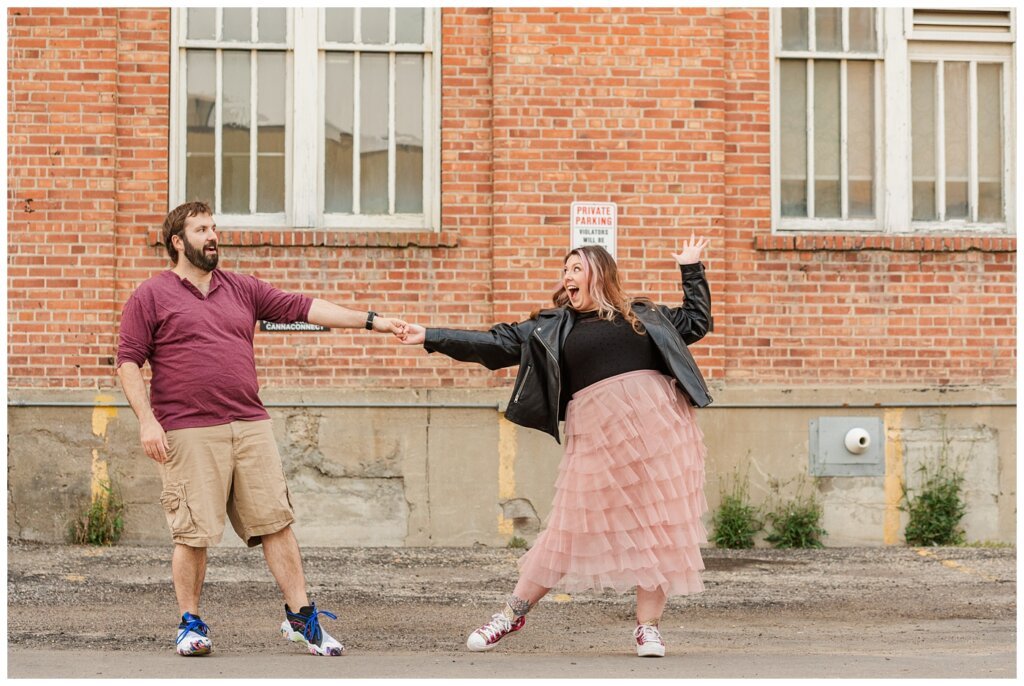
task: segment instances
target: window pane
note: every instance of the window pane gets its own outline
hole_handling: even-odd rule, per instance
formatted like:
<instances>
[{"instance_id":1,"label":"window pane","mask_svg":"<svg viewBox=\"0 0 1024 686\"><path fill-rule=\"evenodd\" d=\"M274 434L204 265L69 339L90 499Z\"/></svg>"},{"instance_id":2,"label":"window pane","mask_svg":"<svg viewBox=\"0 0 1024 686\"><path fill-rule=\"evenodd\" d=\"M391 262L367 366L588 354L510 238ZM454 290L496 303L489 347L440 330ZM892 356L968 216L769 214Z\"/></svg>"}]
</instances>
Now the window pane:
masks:
<instances>
[{"instance_id":1,"label":"window pane","mask_svg":"<svg viewBox=\"0 0 1024 686\"><path fill-rule=\"evenodd\" d=\"M214 154L215 99L215 52L207 50L187 50L186 58L186 200L203 200L212 202L214 198Z\"/></svg>"},{"instance_id":2,"label":"window pane","mask_svg":"<svg viewBox=\"0 0 1024 686\"><path fill-rule=\"evenodd\" d=\"M363 53L361 57L360 88L361 103L360 122L360 163L361 167L360 178L361 191L360 195L361 213L366 214L388 213L388 124L388 88L389 80L387 55Z\"/></svg>"},{"instance_id":3,"label":"window pane","mask_svg":"<svg viewBox=\"0 0 1024 686\"><path fill-rule=\"evenodd\" d=\"M222 144L222 182L221 195L222 211L228 213L249 213L250 141L250 52L225 52L223 56L223 93L222 116L223 121Z\"/></svg>"},{"instance_id":4,"label":"window pane","mask_svg":"<svg viewBox=\"0 0 1024 686\"><path fill-rule=\"evenodd\" d=\"M423 43L424 10L422 8L396 8L396 43Z\"/></svg>"},{"instance_id":5,"label":"window pane","mask_svg":"<svg viewBox=\"0 0 1024 686\"><path fill-rule=\"evenodd\" d=\"M396 59L396 110L395 114L396 162L396 188L395 212L400 213L423 213L423 71L424 59L422 55L398 55Z\"/></svg>"},{"instance_id":6,"label":"window pane","mask_svg":"<svg viewBox=\"0 0 1024 686\"><path fill-rule=\"evenodd\" d=\"M913 219L925 221L937 219L935 199L936 189L936 132L935 128L936 108L936 64L916 62L911 66L911 118L912 152Z\"/></svg>"},{"instance_id":7,"label":"window pane","mask_svg":"<svg viewBox=\"0 0 1024 686\"><path fill-rule=\"evenodd\" d=\"M223 8L223 40L230 41L251 42L251 10L248 8Z\"/></svg>"},{"instance_id":8,"label":"window pane","mask_svg":"<svg viewBox=\"0 0 1024 686\"><path fill-rule=\"evenodd\" d=\"M389 28L388 23L390 10L386 8L363 8L361 12L361 39L363 43L381 44L389 42Z\"/></svg>"},{"instance_id":9,"label":"window pane","mask_svg":"<svg viewBox=\"0 0 1024 686\"><path fill-rule=\"evenodd\" d=\"M807 217L807 175L806 62L802 60L781 60L780 81L781 161L781 216Z\"/></svg>"},{"instance_id":10,"label":"window pane","mask_svg":"<svg viewBox=\"0 0 1024 686\"><path fill-rule=\"evenodd\" d=\"M874 217L874 199L873 170L875 146L874 129L875 100L874 95L874 78L875 62L849 61L847 65L848 73L848 208L850 217Z\"/></svg>"},{"instance_id":11,"label":"window pane","mask_svg":"<svg viewBox=\"0 0 1024 686\"><path fill-rule=\"evenodd\" d=\"M187 160L186 195L185 201L203 201L209 204L213 203L214 195L215 172L214 165L214 155L207 156L189 156Z\"/></svg>"},{"instance_id":12,"label":"window pane","mask_svg":"<svg viewBox=\"0 0 1024 686\"><path fill-rule=\"evenodd\" d=\"M1002 67L998 64L978 64L977 71L979 148L978 155L979 191L979 221L1004 221L1002 179L1003 156L1002 107Z\"/></svg>"},{"instance_id":13,"label":"window pane","mask_svg":"<svg viewBox=\"0 0 1024 686\"><path fill-rule=\"evenodd\" d=\"M257 127L257 212L283 212L285 208L285 184L286 98L286 61L284 52L264 52L258 53L257 61Z\"/></svg>"},{"instance_id":14,"label":"window pane","mask_svg":"<svg viewBox=\"0 0 1024 686\"><path fill-rule=\"evenodd\" d=\"M216 38L215 18L216 19L215 9L211 8L191 8L187 10L187 35L188 39L207 39L212 40Z\"/></svg>"},{"instance_id":15,"label":"window pane","mask_svg":"<svg viewBox=\"0 0 1024 686\"><path fill-rule=\"evenodd\" d=\"M284 194L285 160L284 156L261 156L257 160L257 185L259 192L257 199L257 212L284 212Z\"/></svg>"},{"instance_id":16,"label":"window pane","mask_svg":"<svg viewBox=\"0 0 1024 686\"><path fill-rule=\"evenodd\" d=\"M875 52L877 48L875 22L876 10L872 8L849 8L849 30L850 50L857 52Z\"/></svg>"},{"instance_id":17,"label":"window pane","mask_svg":"<svg viewBox=\"0 0 1024 686\"><path fill-rule=\"evenodd\" d=\"M353 54L328 53L326 59L325 132L325 212L338 212L351 213L353 209L353 103L354 99Z\"/></svg>"},{"instance_id":18,"label":"window pane","mask_svg":"<svg viewBox=\"0 0 1024 686\"><path fill-rule=\"evenodd\" d=\"M287 40L287 16L286 9L282 8L260 8L258 11L258 38L259 42L277 43L285 43Z\"/></svg>"},{"instance_id":19,"label":"window pane","mask_svg":"<svg viewBox=\"0 0 1024 686\"><path fill-rule=\"evenodd\" d=\"M354 42L354 10L351 8L329 8L325 10L326 16L325 36L327 41L331 42L348 43Z\"/></svg>"},{"instance_id":20,"label":"window pane","mask_svg":"<svg viewBox=\"0 0 1024 686\"><path fill-rule=\"evenodd\" d=\"M842 14L840 8L815 8L815 16L816 48L820 51L842 51L842 33L841 18Z\"/></svg>"},{"instance_id":21,"label":"window pane","mask_svg":"<svg viewBox=\"0 0 1024 686\"><path fill-rule=\"evenodd\" d=\"M808 50L808 9L783 8L781 12L782 20L782 41L784 50Z\"/></svg>"},{"instance_id":22,"label":"window pane","mask_svg":"<svg viewBox=\"0 0 1024 686\"><path fill-rule=\"evenodd\" d=\"M966 218L968 214L968 144L969 110L968 87L968 62L945 62L944 74L945 151L946 191L946 218Z\"/></svg>"},{"instance_id":23,"label":"window pane","mask_svg":"<svg viewBox=\"0 0 1024 686\"><path fill-rule=\"evenodd\" d=\"M817 60L814 65L814 142L815 186L814 217L839 217L841 212L840 201L840 125L839 110L840 106L839 77L840 66L838 60Z\"/></svg>"}]
</instances>

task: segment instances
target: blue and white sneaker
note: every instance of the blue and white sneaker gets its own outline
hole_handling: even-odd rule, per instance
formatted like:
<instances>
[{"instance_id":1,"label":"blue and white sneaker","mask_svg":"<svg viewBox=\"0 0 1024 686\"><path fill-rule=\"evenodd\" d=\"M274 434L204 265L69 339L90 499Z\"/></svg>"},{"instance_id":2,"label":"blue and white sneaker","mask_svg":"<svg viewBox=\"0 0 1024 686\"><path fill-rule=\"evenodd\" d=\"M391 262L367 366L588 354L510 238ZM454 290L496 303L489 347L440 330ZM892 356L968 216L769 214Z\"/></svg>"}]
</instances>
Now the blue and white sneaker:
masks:
<instances>
[{"instance_id":1,"label":"blue and white sneaker","mask_svg":"<svg viewBox=\"0 0 1024 686\"><path fill-rule=\"evenodd\" d=\"M201 656L209 654L212 650L212 642L208 635L210 630L200 617L187 612L183 616L178 628L176 643L176 652L183 656Z\"/></svg>"},{"instance_id":2,"label":"blue and white sneaker","mask_svg":"<svg viewBox=\"0 0 1024 686\"><path fill-rule=\"evenodd\" d=\"M341 656L345 654L345 649L342 644L327 633L319 624L319 616L323 616L333 619L337 619L336 615L330 612L318 610L314 602L309 606L305 606L297 613L292 612L287 604L285 605L286 617L280 628L282 636L288 640L302 644L307 648L310 654L324 656Z\"/></svg>"}]
</instances>

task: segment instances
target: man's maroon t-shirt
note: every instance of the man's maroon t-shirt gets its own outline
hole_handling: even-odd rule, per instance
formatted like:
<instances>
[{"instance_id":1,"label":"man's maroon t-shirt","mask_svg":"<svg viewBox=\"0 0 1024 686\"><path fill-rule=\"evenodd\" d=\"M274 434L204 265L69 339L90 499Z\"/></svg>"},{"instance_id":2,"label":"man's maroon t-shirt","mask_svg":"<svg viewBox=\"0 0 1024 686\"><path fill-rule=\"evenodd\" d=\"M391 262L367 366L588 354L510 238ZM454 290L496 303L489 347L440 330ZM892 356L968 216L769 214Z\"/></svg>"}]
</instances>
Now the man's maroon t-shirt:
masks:
<instances>
[{"instance_id":1,"label":"man's maroon t-shirt","mask_svg":"<svg viewBox=\"0 0 1024 686\"><path fill-rule=\"evenodd\" d=\"M134 361L140 368L148 360L152 370L150 398L154 413L164 430L212 426L239 420L253 421L270 418L259 397L253 345L255 325L258 320L286 323L306 320L313 298L279 290L254 277L215 269L212 273L209 291L205 297L192 283L178 277L173 271L163 272L142 283L126 303L123 309L116 365Z\"/></svg>"}]
</instances>

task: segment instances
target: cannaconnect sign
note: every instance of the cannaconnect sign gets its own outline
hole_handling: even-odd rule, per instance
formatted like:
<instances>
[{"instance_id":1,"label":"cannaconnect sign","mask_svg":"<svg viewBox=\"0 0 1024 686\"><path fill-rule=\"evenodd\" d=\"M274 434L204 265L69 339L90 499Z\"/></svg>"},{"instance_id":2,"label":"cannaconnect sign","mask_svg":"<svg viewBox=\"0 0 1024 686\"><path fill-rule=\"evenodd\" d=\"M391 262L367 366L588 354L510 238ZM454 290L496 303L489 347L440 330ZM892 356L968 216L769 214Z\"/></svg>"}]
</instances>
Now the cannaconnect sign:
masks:
<instances>
[{"instance_id":1,"label":"cannaconnect sign","mask_svg":"<svg viewBox=\"0 0 1024 686\"><path fill-rule=\"evenodd\" d=\"M279 332L316 332L329 331L328 327L305 322L279 323L260 320L260 331Z\"/></svg>"}]
</instances>

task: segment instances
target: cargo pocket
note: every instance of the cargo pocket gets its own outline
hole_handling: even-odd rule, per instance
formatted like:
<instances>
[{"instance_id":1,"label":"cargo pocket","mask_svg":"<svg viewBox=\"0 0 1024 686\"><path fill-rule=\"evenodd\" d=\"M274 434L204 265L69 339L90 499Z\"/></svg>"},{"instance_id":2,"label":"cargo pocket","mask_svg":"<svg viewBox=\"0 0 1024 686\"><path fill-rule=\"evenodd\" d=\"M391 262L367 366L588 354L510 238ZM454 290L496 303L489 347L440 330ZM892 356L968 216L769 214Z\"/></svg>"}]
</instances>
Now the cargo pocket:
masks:
<instances>
[{"instance_id":1,"label":"cargo pocket","mask_svg":"<svg viewBox=\"0 0 1024 686\"><path fill-rule=\"evenodd\" d=\"M288 487L287 483L285 483L285 493L287 505L289 510L289 514L294 517L294 508L290 494L290 490Z\"/></svg>"},{"instance_id":2,"label":"cargo pocket","mask_svg":"<svg viewBox=\"0 0 1024 686\"><path fill-rule=\"evenodd\" d=\"M160 496L161 503L168 515L172 534L179 535L193 533L197 530L193 521L191 512L188 506L185 491L185 485L181 483L172 483L166 485Z\"/></svg>"}]
</instances>

